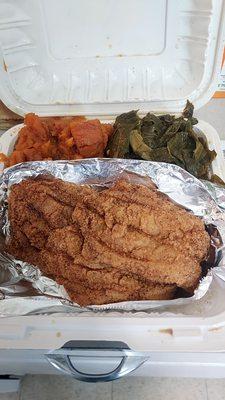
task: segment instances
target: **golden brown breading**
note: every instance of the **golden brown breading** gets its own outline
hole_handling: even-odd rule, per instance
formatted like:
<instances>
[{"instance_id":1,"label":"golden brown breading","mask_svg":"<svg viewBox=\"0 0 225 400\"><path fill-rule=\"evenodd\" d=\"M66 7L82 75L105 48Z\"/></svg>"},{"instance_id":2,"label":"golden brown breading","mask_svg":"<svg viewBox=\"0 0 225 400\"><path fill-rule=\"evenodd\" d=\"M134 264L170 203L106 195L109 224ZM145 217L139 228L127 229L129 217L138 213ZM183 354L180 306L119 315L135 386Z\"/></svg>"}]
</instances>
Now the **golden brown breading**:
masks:
<instances>
[{"instance_id":1,"label":"golden brown breading","mask_svg":"<svg viewBox=\"0 0 225 400\"><path fill-rule=\"evenodd\" d=\"M84 286L83 283L72 282L67 280L63 278L62 279L58 278L58 283L63 285L67 290L67 291L70 296L71 300L77 302L79 305L84 306L92 304L97 305L107 304L112 303L124 301L153 300L169 300L173 298L175 294L176 288L174 285L159 285L149 284L145 286L140 287L139 291L133 291L125 289L122 285L120 288L112 286L110 289L106 288L99 289L99 290Z\"/></svg>"},{"instance_id":2,"label":"golden brown breading","mask_svg":"<svg viewBox=\"0 0 225 400\"><path fill-rule=\"evenodd\" d=\"M146 282L135 276L122 274L115 270L103 269L91 269L74 263L73 259L63 252L43 249L39 252L34 248L29 247L23 250L13 249L14 256L35 265L39 266L43 273L64 286L70 296L71 300L76 302L82 306L93 304L97 305L107 303L118 301L137 300L165 300L173 298L177 289L177 285L158 284L151 282Z\"/></svg>"},{"instance_id":3,"label":"golden brown breading","mask_svg":"<svg viewBox=\"0 0 225 400\"><path fill-rule=\"evenodd\" d=\"M77 255L81 253L83 244L83 238L79 230L76 226L77 225L69 225L64 228L58 229L53 230L50 234L46 243L45 247L50 251L54 251L66 253L69 256L73 258L77 256Z\"/></svg>"},{"instance_id":4,"label":"golden brown breading","mask_svg":"<svg viewBox=\"0 0 225 400\"><path fill-rule=\"evenodd\" d=\"M192 291L197 286L201 273L200 263L206 256L209 246L209 237L201 220L172 202L152 185L148 187L123 181L117 182L114 186L99 193L87 187L64 182L58 179L39 177L38 179L25 181L13 186L9 198L9 217L11 225L11 239L7 247L8 251L16 257L39 266L43 273L64 285L73 300L82 305L93 304L100 304L118 301L149 299L172 299L178 286Z\"/></svg>"},{"instance_id":5,"label":"golden brown breading","mask_svg":"<svg viewBox=\"0 0 225 400\"><path fill-rule=\"evenodd\" d=\"M127 268L132 273L154 282L161 282L169 284L175 284L186 289L195 287L201 275L200 261L205 258L209 247L209 237L201 220L170 201L166 196L154 189L130 184L121 180L110 189L100 193L94 200L86 197L83 203L76 206L73 215L73 220L79 227L84 237L84 243L81 255L76 258L75 262L88 266L103 268L107 265L125 272Z\"/></svg>"},{"instance_id":6,"label":"golden brown breading","mask_svg":"<svg viewBox=\"0 0 225 400\"><path fill-rule=\"evenodd\" d=\"M177 252L181 252L185 249L191 257L195 257L200 260L204 257L209 245L209 237L205 230L203 221L197 217L171 201L168 197L157 190L143 186L133 185L124 181L118 181L113 187L100 193L93 202L93 197L86 197L83 202L87 208L104 217L105 223L107 227L113 230L114 226L118 229L118 225L124 227L124 225L139 231L143 234L149 235L153 240L155 235L158 243L165 242L172 246L176 244Z\"/></svg>"}]
</instances>

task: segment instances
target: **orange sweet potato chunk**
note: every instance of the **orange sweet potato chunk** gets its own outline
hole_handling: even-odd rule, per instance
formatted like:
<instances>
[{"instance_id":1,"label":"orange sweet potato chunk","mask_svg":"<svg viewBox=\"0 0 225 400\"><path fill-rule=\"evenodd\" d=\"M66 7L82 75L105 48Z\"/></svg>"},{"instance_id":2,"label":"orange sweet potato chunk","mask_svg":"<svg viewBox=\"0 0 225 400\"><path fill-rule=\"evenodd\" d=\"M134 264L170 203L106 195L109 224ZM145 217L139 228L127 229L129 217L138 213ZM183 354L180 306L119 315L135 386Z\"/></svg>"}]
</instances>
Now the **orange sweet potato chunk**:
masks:
<instances>
[{"instance_id":1,"label":"orange sweet potato chunk","mask_svg":"<svg viewBox=\"0 0 225 400\"><path fill-rule=\"evenodd\" d=\"M105 145L104 146L105 141L103 132L101 127L101 123L98 119L82 122L74 124L72 123L70 124L71 130L72 135L79 153L84 157L99 157L103 156Z\"/></svg>"},{"instance_id":2,"label":"orange sweet potato chunk","mask_svg":"<svg viewBox=\"0 0 225 400\"><path fill-rule=\"evenodd\" d=\"M10 157L9 162L9 166L10 166L20 163L25 162L26 160L25 153L24 155L23 151L19 151L15 150Z\"/></svg>"},{"instance_id":3,"label":"orange sweet potato chunk","mask_svg":"<svg viewBox=\"0 0 225 400\"><path fill-rule=\"evenodd\" d=\"M27 161L46 160L55 160L62 159L67 160L80 159L90 157L102 157L109 138L113 130L113 126L109 124L102 124L98 119L88 120L83 116L67 117L59 117L39 118L35 113L30 113L25 116L24 123L24 127L20 130L16 144L12 153L9 157L0 154L0 162L4 162L5 166L11 166L15 164Z\"/></svg>"}]
</instances>

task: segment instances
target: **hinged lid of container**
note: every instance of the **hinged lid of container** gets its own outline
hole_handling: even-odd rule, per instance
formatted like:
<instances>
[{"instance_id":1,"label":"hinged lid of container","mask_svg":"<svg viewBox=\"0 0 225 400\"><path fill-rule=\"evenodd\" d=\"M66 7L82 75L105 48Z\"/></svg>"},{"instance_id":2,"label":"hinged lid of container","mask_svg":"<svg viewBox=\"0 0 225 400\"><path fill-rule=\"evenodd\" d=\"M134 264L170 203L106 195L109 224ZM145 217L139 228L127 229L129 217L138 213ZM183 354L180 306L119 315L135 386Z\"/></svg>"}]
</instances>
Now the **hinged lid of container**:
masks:
<instances>
[{"instance_id":1,"label":"hinged lid of container","mask_svg":"<svg viewBox=\"0 0 225 400\"><path fill-rule=\"evenodd\" d=\"M21 115L31 111L43 115L64 115L68 114L111 115L134 109L142 111L163 111L178 112L182 110L188 97L198 109L209 100L215 89L222 48L222 30L225 11L225 0L219 0L81 0L0 0L0 80L0 97L7 106Z\"/></svg>"}]
</instances>

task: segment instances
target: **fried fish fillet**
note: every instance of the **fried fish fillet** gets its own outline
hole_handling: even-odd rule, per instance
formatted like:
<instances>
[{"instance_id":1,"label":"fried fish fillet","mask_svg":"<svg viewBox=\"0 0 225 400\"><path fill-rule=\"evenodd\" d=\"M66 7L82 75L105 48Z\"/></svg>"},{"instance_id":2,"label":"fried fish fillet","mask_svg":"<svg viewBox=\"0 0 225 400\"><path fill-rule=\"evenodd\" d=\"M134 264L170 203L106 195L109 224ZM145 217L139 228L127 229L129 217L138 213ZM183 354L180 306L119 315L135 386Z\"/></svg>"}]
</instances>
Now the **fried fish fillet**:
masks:
<instances>
[{"instance_id":1,"label":"fried fish fillet","mask_svg":"<svg viewBox=\"0 0 225 400\"><path fill-rule=\"evenodd\" d=\"M176 289L176 285L162 285L144 281L135 276L122 273L114 269L104 268L106 269L95 269L82 266L74 263L73 259L64 254L60 254L49 250L43 250L40 255L42 268L43 272L49 275L54 271L54 276L59 284L63 284L69 293L71 299L77 302L81 305L110 303L115 301L155 299L170 299L174 296ZM55 269L56 262L59 268ZM75 280L70 278L75 276Z\"/></svg>"},{"instance_id":2,"label":"fried fish fillet","mask_svg":"<svg viewBox=\"0 0 225 400\"><path fill-rule=\"evenodd\" d=\"M111 188L102 192L94 199L86 197L83 203L76 205L72 218L80 229L84 238L82 253L74 261L86 266L90 265L94 268L103 268L107 265L122 271L128 270L133 273L155 282L161 282L168 284L175 284L180 287L187 289L196 287L201 275L200 262L206 257L209 246L209 236L205 230L203 222L198 218L172 202L160 192L155 189L130 184L124 181L120 181Z\"/></svg>"},{"instance_id":3,"label":"fried fish fillet","mask_svg":"<svg viewBox=\"0 0 225 400\"><path fill-rule=\"evenodd\" d=\"M14 247L13 250L9 244L9 248L16 258L21 259L35 265L38 265L44 274L54 279L60 284L64 285L72 300L83 306L90 304L101 304L129 300L157 300L155 299L164 300L173 298L177 289L176 285L171 285L157 284L153 282L147 282L139 277L121 273L115 269L106 268L104 269L95 269L82 266L74 263L73 257L81 252L82 241L82 237L73 225L67 227L53 230L50 234L44 249L40 250L32 246L20 247Z\"/></svg>"},{"instance_id":4,"label":"fried fish fillet","mask_svg":"<svg viewBox=\"0 0 225 400\"><path fill-rule=\"evenodd\" d=\"M58 279L58 283L63 285L66 289L71 299L79 304L79 305L84 306L93 304L98 305L107 304L124 301L157 300L169 300L173 298L177 288L173 285L159 285L149 284L145 286L140 286L138 290L131 290L129 285L129 289L121 285L120 287L112 285L110 289L106 288L98 289L94 289L90 287L86 287L80 283L72 282L67 280L63 279Z\"/></svg>"},{"instance_id":5,"label":"fried fish fillet","mask_svg":"<svg viewBox=\"0 0 225 400\"><path fill-rule=\"evenodd\" d=\"M114 186L99 193L87 187L45 177L39 177L39 179L23 181L12 187L9 197L9 216L11 227L11 238L6 247L8 252L20 259L38 266L43 273L64 285L72 300L82 305L108 303L117 301L151 299L173 299L178 286L187 290L194 290L202 273L200 263L206 257L209 246L209 237L201 220L172 202L152 185L148 187L127 182L123 180L117 182Z\"/></svg>"}]
</instances>

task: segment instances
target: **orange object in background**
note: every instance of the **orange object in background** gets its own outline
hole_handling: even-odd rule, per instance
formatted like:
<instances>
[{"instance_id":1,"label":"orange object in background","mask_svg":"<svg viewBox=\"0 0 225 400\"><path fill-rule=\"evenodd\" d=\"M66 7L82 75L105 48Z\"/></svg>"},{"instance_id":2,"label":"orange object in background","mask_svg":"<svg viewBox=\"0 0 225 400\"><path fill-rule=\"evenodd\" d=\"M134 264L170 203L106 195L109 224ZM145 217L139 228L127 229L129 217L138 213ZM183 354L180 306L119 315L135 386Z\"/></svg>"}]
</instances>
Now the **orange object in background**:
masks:
<instances>
[{"instance_id":1,"label":"orange object in background","mask_svg":"<svg viewBox=\"0 0 225 400\"><path fill-rule=\"evenodd\" d=\"M222 57L221 69L218 84L218 91L216 91L213 97L214 98L225 98L225 48L224 46L223 59Z\"/></svg>"},{"instance_id":2,"label":"orange object in background","mask_svg":"<svg viewBox=\"0 0 225 400\"><path fill-rule=\"evenodd\" d=\"M80 116L70 117L59 117L39 118L36 114L30 113L25 116L24 121L25 126L20 130L14 150L10 156L8 157L0 153L0 162L4 162L5 166L11 166L18 163L29 161L54 160L64 159L69 160L93 157L102 157L109 138L113 130L112 124L102 124L98 119L88 120L84 117Z\"/></svg>"}]
</instances>

